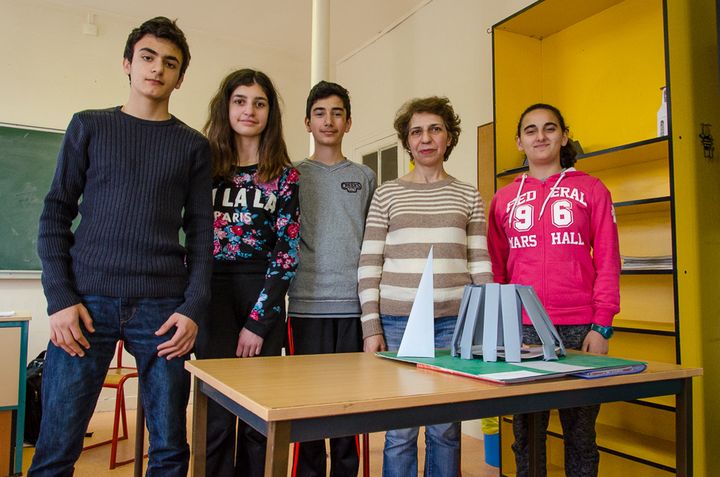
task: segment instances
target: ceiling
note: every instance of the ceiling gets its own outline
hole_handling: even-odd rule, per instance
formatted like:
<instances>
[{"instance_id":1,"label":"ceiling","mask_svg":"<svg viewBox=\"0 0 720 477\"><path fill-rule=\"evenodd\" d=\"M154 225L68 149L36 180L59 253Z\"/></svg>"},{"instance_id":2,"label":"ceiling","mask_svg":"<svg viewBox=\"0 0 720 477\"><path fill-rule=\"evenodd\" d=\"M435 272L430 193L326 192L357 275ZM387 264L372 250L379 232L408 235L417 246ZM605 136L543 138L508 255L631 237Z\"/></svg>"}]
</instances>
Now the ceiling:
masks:
<instances>
[{"instance_id":1,"label":"ceiling","mask_svg":"<svg viewBox=\"0 0 720 477\"><path fill-rule=\"evenodd\" d=\"M86 10L99 16L104 14L129 18L139 23L148 18L159 15L178 19L178 23L186 32L199 31L247 44L256 44L275 49L300 58L310 58L312 0L207 0L203 2L192 0L46 0L52 3L68 7ZM386 28L428 0L330 0L330 60L331 64L360 47Z\"/></svg>"}]
</instances>

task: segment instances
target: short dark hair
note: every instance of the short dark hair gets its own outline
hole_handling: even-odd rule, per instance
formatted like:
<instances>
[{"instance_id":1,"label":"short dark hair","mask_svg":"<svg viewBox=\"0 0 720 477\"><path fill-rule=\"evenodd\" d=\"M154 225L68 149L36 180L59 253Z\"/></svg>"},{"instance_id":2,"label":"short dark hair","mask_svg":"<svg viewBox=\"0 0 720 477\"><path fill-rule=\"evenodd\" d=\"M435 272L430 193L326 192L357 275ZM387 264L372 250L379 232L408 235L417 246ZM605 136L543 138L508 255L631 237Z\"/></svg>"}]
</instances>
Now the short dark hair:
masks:
<instances>
[{"instance_id":1,"label":"short dark hair","mask_svg":"<svg viewBox=\"0 0 720 477\"><path fill-rule=\"evenodd\" d=\"M452 151L458 142L461 130L459 117L455 112L448 98L446 97L431 96L426 98L417 98L410 100L403 104L396 114L394 123L394 127L405 149L410 152L408 138L410 121L415 113L429 113L438 115L443 119L444 125L448 132L450 139L450 143L447 148L444 155L444 160L447 161Z\"/></svg>"},{"instance_id":2,"label":"short dark hair","mask_svg":"<svg viewBox=\"0 0 720 477\"><path fill-rule=\"evenodd\" d=\"M348 90L339 84L325 81L320 81L310 90L306 104L306 119L309 119L311 115L312 107L318 100L327 98L331 96L337 96L342 100L344 108L346 112L346 119L351 119L351 107L349 94Z\"/></svg>"},{"instance_id":3,"label":"short dark hair","mask_svg":"<svg viewBox=\"0 0 720 477\"><path fill-rule=\"evenodd\" d=\"M516 131L516 137L520 138L522 122L527 114L533 111L541 109L549 111L555 115L558 121L560 129L564 133L569 133L569 129L566 125L564 118L558 108L549 104L543 103L536 103L526 108L524 112L521 114ZM560 152L560 164L562 168L566 168L573 167L576 162L577 151L572 141L568 140L566 145L562 146Z\"/></svg>"},{"instance_id":4,"label":"short dark hair","mask_svg":"<svg viewBox=\"0 0 720 477\"><path fill-rule=\"evenodd\" d=\"M191 56L186 38L183 32L176 24L176 20L172 21L166 17L160 16L146 21L138 27L132 30L129 35L125 47L124 54L124 58L132 62L135 44L146 35L152 35L156 37L170 41L181 51L182 55L180 69L180 76L182 78L189 64Z\"/></svg>"}]
</instances>

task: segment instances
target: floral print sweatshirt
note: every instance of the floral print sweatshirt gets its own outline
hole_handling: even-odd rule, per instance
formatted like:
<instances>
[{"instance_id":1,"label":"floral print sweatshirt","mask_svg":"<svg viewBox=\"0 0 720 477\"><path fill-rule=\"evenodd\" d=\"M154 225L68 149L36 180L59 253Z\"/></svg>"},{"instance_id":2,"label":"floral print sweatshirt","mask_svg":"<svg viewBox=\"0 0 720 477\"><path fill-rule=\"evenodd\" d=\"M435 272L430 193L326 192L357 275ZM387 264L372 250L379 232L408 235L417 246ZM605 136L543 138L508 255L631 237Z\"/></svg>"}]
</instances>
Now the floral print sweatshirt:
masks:
<instances>
[{"instance_id":1,"label":"floral print sweatshirt","mask_svg":"<svg viewBox=\"0 0 720 477\"><path fill-rule=\"evenodd\" d=\"M267 183L258 183L256 179L257 165L237 167L235 174L230 180L222 179L216 180L213 190L214 230L214 273L265 273L265 284L245 325L247 329L264 338L278 320L283 319L282 312L286 294L298 264L299 222L298 171L291 167L285 168L279 177Z\"/></svg>"}]
</instances>

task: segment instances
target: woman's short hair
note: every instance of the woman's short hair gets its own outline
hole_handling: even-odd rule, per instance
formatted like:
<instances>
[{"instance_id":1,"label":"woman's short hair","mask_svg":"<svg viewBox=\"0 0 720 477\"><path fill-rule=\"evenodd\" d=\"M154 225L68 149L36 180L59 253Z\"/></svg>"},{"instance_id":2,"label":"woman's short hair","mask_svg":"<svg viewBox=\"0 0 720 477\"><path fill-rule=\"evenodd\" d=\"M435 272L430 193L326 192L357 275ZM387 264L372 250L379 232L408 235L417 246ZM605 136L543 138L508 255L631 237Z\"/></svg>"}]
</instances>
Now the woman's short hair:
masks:
<instances>
[{"instance_id":1,"label":"woman's short hair","mask_svg":"<svg viewBox=\"0 0 720 477\"><path fill-rule=\"evenodd\" d=\"M428 113L437 115L442 118L450 140L450 142L444 154L444 160L447 161L453 149L457 144L461 130L459 117L455 112L448 98L446 97L431 96L424 98L415 98L410 100L403 104L396 114L394 123L394 127L405 149L410 152L408 140L409 130L409 125L414 114L419 113Z\"/></svg>"}]
</instances>

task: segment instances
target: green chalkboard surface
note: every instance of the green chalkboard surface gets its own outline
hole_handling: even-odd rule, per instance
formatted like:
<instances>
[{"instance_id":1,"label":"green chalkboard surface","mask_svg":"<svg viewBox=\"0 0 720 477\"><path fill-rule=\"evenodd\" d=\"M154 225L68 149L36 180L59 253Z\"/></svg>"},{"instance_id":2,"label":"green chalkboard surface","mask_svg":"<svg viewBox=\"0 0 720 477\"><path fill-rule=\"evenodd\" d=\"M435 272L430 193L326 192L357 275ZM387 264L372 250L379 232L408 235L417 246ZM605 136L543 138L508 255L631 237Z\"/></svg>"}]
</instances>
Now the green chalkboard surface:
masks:
<instances>
[{"instance_id":1,"label":"green chalkboard surface","mask_svg":"<svg viewBox=\"0 0 720 477\"><path fill-rule=\"evenodd\" d=\"M0 270L41 270L40 262L36 252L39 219L44 198L48 191L54 172L57 156L63 136L61 132L44 131L4 126L0 125Z\"/></svg>"}]
</instances>

